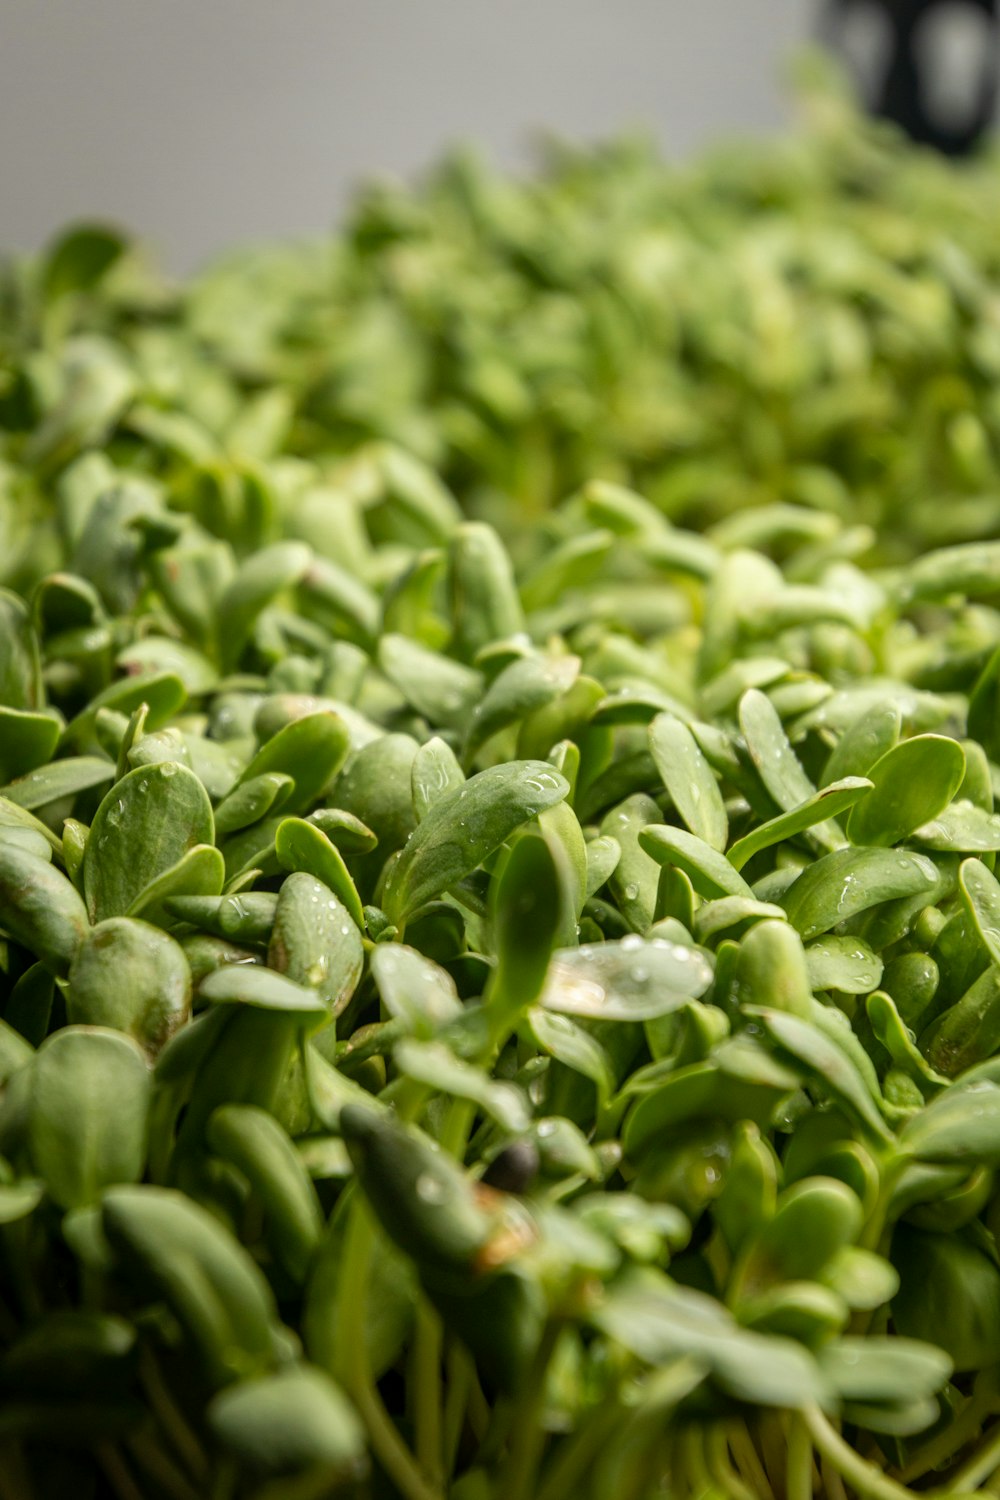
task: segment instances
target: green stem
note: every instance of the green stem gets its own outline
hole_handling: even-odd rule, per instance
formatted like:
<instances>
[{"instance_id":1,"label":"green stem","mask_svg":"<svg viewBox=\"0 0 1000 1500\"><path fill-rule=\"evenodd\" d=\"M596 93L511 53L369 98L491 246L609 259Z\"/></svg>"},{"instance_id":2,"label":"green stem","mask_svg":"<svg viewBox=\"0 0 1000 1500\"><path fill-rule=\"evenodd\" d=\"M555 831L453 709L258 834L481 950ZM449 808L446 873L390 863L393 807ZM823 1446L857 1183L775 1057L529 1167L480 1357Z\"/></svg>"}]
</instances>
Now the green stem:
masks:
<instances>
[{"instance_id":1,"label":"green stem","mask_svg":"<svg viewBox=\"0 0 1000 1500\"><path fill-rule=\"evenodd\" d=\"M789 1420L789 1426L786 1469L786 1500L813 1500L813 1451L808 1429L800 1416L792 1414Z\"/></svg>"},{"instance_id":2,"label":"green stem","mask_svg":"<svg viewBox=\"0 0 1000 1500\"><path fill-rule=\"evenodd\" d=\"M710 1473L731 1500L761 1500L760 1491L756 1494L746 1485L733 1466L725 1430L722 1424L716 1424L705 1434L705 1451Z\"/></svg>"},{"instance_id":3,"label":"green stem","mask_svg":"<svg viewBox=\"0 0 1000 1500\"><path fill-rule=\"evenodd\" d=\"M711 1494L713 1487L712 1477L707 1466L702 1429L698 1426L692 1425L681 1433L679 1446L685 1475L693 1495L700 1497Z\"/></svg>"},{"instance_id":4,"label":"green stem","mask_svg":"<svg viewBox=\"0 0 1000 1500\"><path fill-rule=\"evenodd\" d=\"M459 1448L468 1410L474 1372L470 1355L458 1341L451 1340L448 1345L445 1358L446 1370L446 1396L443 1424L443 1448L444 1474L450 1479L454 1473Z\"/></svg>"},{"instance_id":5,"label":"green stem","mask_svg":"<svg viewBox=\"0 0 1000 1500\"><path fill-rule=\"evenodd\" d=\"M744 1422L738 1421L731 1426L728 1435L728 1443L741 1478L749 1487L756 1500L774 1500L774 1494L761 1459L748 1428Z\"/></svg>"},{"instance_id":6,"label":"green stem","mask_svg":"<svg viewBox=\"0 0 1000 1500\"><path fill-rule=\"evenodd\" d=\"M583 1477L604 1445L610 1434L622 1422L622 1413L617 1404L609 1400L604 1405L589 1413L573 1434L563 1442L547 1469L537 1495L537 1500L565 1500L577 1490Z\"/></svg>"},{"instance_id":7,"label":"green stem","mask_svg":"<svg viewBox=\"0 0 1000 1500\"><path fill-rule=\"evenodd\" d=\"M514 1407L510 1449L504 1473L498 1486L498 1500L525 1500L532 1492L547 1435L541 1421L546 1376L561 1330L559 1323L550 1320L542 1337L530 1371Z\"/></svg>"},{"instance_id":8,"label":"green stem","mask_svg":"<svg viewBox=\"0 0 1000 1500\"><path fill-rule=\"evenodd\" d=\"M417 1307L412 1362L416 1456L421 1469L435 1485L440 1486L443 1480L442 1398L441 1381L442 1332L440 1319L422 1296Z\"/></svg>"},{"instance_id":9,"label":"green stem","mask_svg":"<svg viewBox=\"0 0 1000 1500\"><path fill-rule=\"evenodd\" d=\"M814 1445L848 1484L865 1500L914 1500L914 1493L890 1477L856 1453L832 1426L818 1407L807 1407L803 1413L803 1420Z\"/></svg>"},{"instance_id":10,"label":"green stem","mask_svg":"<svg viewBox=\"0 0 1000 1500\"><path fill-rule=\"evenodd\" d=\"M195 1479L202 1479L208 1470L208 1462L199 1442L174 1399L164 1379L158 1362L151 1348L145 1345L140 1356L139 1368L140 1378L148 1398L151 1410L172 1447Z\"/></svg>"},{"instance_id":11,"label":"green stem","mask_svg":"<svg viewBox=\"0 0 1000 1500\"><path fill-rule=\"evenodd\" d=\"M1000 1425L997 1425L973 1454L956 1472L949 1481L949 1491L958 1492L975 1489L995 1471L1000 1464Z\"/></svg>"},{"instance_id":12,"label":"green stem","mask_svg":"<svg viewBox=\"0 0 1000 1500\"><path fill-rule=\"evenodd\" d=\"M847 1500L847 1494L841 1477L838 1471L832 1466L827 1458L822 1457L820 1467L824 1500Z\"/></svg>"},{"instance_id":13,"label":"green stem","mask_svg":"<svg viewBox=\"0 0 1000 1500\"><path fill-rule=\"evenodd\" d=\"M209 1500L232 1500L236 1492L238 1477L238 1466L233 1460L225 1459L217 1463L209 1495Z\"/></svg>"},{"instance_id":14,"label":"green stem","mask_svg":"<svg viewBox=\"0 0 1000 1500\"><path fill-rule=\"evenodd\" d=\"M142 1494L117 1448L112 1444L107 1442L96 1445L95 1453L101 1467L118 1500L143 1500Z\"/></svg>"},{"instance_id":15,"label":"green stem","mask_svg":"<svg viewBox=\"0 0 1000 1500\"><path fill-rule=\"evenodd\" d=\"M976 1381L972 1395L950 1425L916 1451L901 1472L901 1478L904 1483L910 1483L932 1470L940 1468L974 1437L987 1417L997 1409L997 1394L995 1383Z\"/></svg>"},{"instance_id":16,"label":"green stem","mask_svg":"<svg viewBox=\"0 0 1000 1500\"><path fill-rule=\"evenodd\" d=\"M442 1500L441 1488L425 1478L388 1414L375 1385L368 1362L367 1331L368 1276L374 1237L374 1227L363 1202L356 1198L351 1207L346 1239L339 1296L337 1325L341 1332L340 1377L352 1396L367 1429L373 1453L404 1500Z\"/></svg>"},{"instance_id":17,"label":"green stem","mask_svg":"<svg viewBox=\"0 0 1000 1500\"><path fill-rule=\"evenodd\" d=\"M199 1494L165 1454L150 1433L143 1432L129 1439L129 1446L134 1457L154 1480L159 1488L172 1500L200 1500Z\"/></svg>"}]
</instances>

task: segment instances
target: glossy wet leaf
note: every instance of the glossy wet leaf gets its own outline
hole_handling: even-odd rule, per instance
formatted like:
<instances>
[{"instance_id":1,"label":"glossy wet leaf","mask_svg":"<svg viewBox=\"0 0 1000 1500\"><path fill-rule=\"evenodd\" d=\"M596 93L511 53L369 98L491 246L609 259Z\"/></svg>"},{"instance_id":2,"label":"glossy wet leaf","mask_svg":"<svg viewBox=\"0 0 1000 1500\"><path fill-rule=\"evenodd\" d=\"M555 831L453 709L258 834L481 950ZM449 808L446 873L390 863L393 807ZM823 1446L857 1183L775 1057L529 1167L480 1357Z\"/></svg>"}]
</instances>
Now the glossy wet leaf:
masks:
<instances>
[{"instance_id":1,"label":"glossy wet leaf","mask_svg":"<svg viewBox=\"0 0 1000 1500\"><path fill-rule=\"evenodd\" d=\"M937 878L934 866L926 856L891 849L862 848L837 850L806 868L793 883L781 901L791 921L805 940L821 935L859 913L887 902L933 890Z\"/></svg>"},{"instance_id":2,"label":"glossy wet leaf","mask_svg":"<svg viewBox=\"0 0 1000 1500\"><path fill-rule=\"evenodd\" d=\"M540 1002L547 1011L595 1020L642 1021L661 1017L703 994L712 981L712 968L700 950L656 938L645 941L634 935L619 941L560 950L554 954Z\"/></svg>"},{"instance_id":3,"label":"glossy wet leaf","mask_svg":"<svg viewBox=\"0 0 1000 1500\"><path fill-rule=\"evenodd\" d=\"M706 761L698 744L687 725L670 714L660 714L650 725L650 745L659 773L675 807L689 830L717 850L724 851L728 837L728 821L716 778Z\"/></svg>"},{"instance_id":4,"label":"glossy wet leaf","mask_svg":"<svg viewBox=\"0 0 1000 1500\"><path fill-rule=\"evenodd\" d=\"M465 776L454 752L444 740L434 736L418 748L413 760L411 774L413 805L418 821L422 820L436 802L464 784Z\"/></svg>"},{"instance_id":5,"label":"glossy wet leaf","mask_svg":"<svg viewBox=\"0 0 1000 1500\"><path fill-rule=\"evenodd\" d=\"M435 804L410 838L386 882L384 905L389 918L398 925L424 903L448 889L473 870L518 827L565 796L569 784L544 762L512 762L483 771Z\"/></svg>"},{"instance_id":6,"label":"glossy wet leaf","mask_svg":"<svg viewBox=\"0 0 1000 1500\"><path fill-rule=\"evenodd\" d=\"M280 865L287 870L307 873L328 886L342 904L359 931L364 931L365 922L362 904L343 857L338 849L319 827L298 818L287 818L280 823L275 834L275 851Z\"/></svg>"},{"instance_id":7,"label":"glossy wet leaf","mask_svg":"<svg viewBox=\"0 0 1000 1500\"><path fill-rule=\"evenodd\" d=\"M126 914L148 886L198 845L214 843L214 826L211 805L201 781L188 769L175 763L166 762L134 769L113 786L100 805L92 823L83 866L83 885L87 908L93 921Z\"/></svg>"},{"instance_id":8,"label":"glossy wet leaf","mask_svg":"<svg viewBox=\"0 0 1000 1500\"><path fill-rule=\"evenodd\" d=\"M643 793L635 793L608 812L601 825L601 836L613 838L618 845L619 855L610 877L612 894L622 914L637 933L645 932L654 918L660 876L656 861L642 844L642 835L651 825L657 825L661 814L652 798Z\"/></svg>"},{"instance_id":9,"label":"glossy wet leaf","mask_svg":"<svg viewBox=\"0 0 1000 1500\"><path fill-rule=\"evenodd\" d=\"M371 971L384 1006L390 1016L403 1021L415 1036L427 1038L463 1013L454 982L448 972L415 950L403 944L393 943L377 945L371 956Z\"/></svg>"},{"instance_id":10,"label":"glossy wet leaf","mask_svg":"<svg viewBox=\"0 0 1000 1500\"><path fill-rule=\"evenodd\" d=\"M332 1013L338 1014L350 1000L361 978L364 960L361 932L351 914L330 887L307 872L292 873L283 881L274 911L268 950L268 963L270 967L319 994Z\"/></svg>"},{"instance_id":11,"label":"glossy wet leaf","mask_svg":"<svg viewBox=\"0 0 1000 1500\"><path fill-rule=\"evenodd\" d=\"M810 984L814 991L835 990L849 994L866 994L878 986L883 974L882 960L867 943L857 938L828 935L809 943L806 949L806 961Z\"/></svg>"}]
</instances>

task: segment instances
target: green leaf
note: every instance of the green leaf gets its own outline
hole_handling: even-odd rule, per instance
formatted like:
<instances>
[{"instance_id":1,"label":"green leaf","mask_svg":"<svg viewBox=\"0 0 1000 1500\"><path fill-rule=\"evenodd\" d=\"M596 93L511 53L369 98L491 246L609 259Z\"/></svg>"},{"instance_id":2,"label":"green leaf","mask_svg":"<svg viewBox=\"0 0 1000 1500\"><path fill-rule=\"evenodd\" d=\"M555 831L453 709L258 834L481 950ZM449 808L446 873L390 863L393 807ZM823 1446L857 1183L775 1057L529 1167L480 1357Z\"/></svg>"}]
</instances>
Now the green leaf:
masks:
<instances>
[{"instance_id":1,"label":"green leaf","mask_svg":"<svg viewBox=\"0 0 1000 1500\"><path fill-rule=\"evenodd\" d=\"M968 859L962 863L959 872L959 890L975 925L975 929L993 964L1000 968L1000 883L980 860Z\"/></svg>"},{"instance_id":2,"label":"green leaf","mask_svg":"<svg viewBox=\"0 0 1000 1500\"><path fill-rule=\"evenodd\" d=\"M790 920L805 940L818 936L861 912L899 898L933 891L937 878L935 867L927 857L905 851L875 848L844 848L827 855L803 871L780 899Z\"/></svg>"},{"instance_id":3,"label":"green leaf","mask_svg":"<svg viewBox=\"0 0 1000 1500\"><path fill-rule=\"evenodd\" d=\"M949 804L961 785L965 772L965 755L958 741L935 735L921 735L897 744L878 760L868 772L874 790L854 806L847 823L847 834L855 845L891 846L905 839L917 829L939 816Z\"/></svg>"},{"instance_id":4,"label":"green leaf","mask_svg":"<svg viewBox=\"0 0 1000 1500\"><path fill-rule=\"evenodd\" d=\"M799 806L759 825L739 840L729 849L727 857L736 869L740 870L757 853L794 836L826 820L837 816L863 799L873 784L865 778L847 778L826 785Z\"/></svg>"},{"instance_id":5,"label":"green leaf","mask_svg":"<svg viewBox=\"0 0 1000 1500\"><path fill-rule=\"evenodd\" d=\"M43 296L49 304L68 294L87 292L95 288L127 249L127 243L117 231L98 225L82 224L61 234L46 252L41 279Z\"/></svg>"},{"instance_id":6,"label":"green leaf","mask_svg":"<svg viewBox=\"0 0 1000 1500\"><path fill-rule=\"evenodd\" d=\"M553 955L540 1004L548 1011L595 1020L636 1022L654 1019L668 1014L703 994L712 982L712 968L701 951L656 937L646 941L633 934L619 941L559 950Z\"/></svg>"},{"instance_id":7,"label":"green leaf","mask_svg":"<svg viewBox=\"0 0 1000 1500\"><path fill-rule=\"evenodd\" d=\"M217 607L216 628L220 652L224 666L232 667L237 663L258 616L279 594L298 583L312 562L312 550L302 542L286 541L274 544L254 554L244 563L223 592Z\"/></svg>"},{"instance_id":8,"label":"green leaf","mask_svg":"<svg viewBox=\"0 0 1000 1500\"><path fill-rule=\"evenodd\" d=\"M867 777L870 768L895 746L899 739L902 720L899 704L891 700L887 702L876 702L859 714L841 733L824 769L821 785L825 786L849 777Z\"/></svg>"},{"instance_id":9,"label":"green leaf","mask_svg":"<svg viewBox=\"0 0 1000 1500\"><path fill-rule=\"evenodd\" d=\"M608 1053L598 1040L567 1016L545 1010L537 1006L529 1009L525 1019L526 1028L537 1046L558 1062L589 1079L596 1086L598 1107L602 1110L610 1098L615 1086L615 1078Z\"/></svg>"},{"instance_id":10,"label":"green leaf","mask_svg":"<svg viewBox=\"0 0 1000 1500\"><path fill-rule=\"evenodd\" d=\"M60 722L54 715L15 709L0 703L0 776L5 779L19 777L49 761L54 752L60 736Z\"/></svg>"},{"instance_id":11,"label":"green leaf","mask_svg":"<svg viewBox=\"0 0 1000 1500\"><path fill-rule=\"evenodd\" d=\"M183 948L172 938L152 925L125 917L114 917L98 924L89 931L72 959L65 996L66 1010L70 1024L108 1027L128 1034L149 1054L154 1056L190 1016L192 979Z\"/></svg>"},{"instance_id":12,"label":"green leaf","mask_svg":"<svg viewBox=\"0 0 1000 1500\"><path fill-rule=\"evenodd\" d=\"M718 783L690 729L679 719L668 713L662 713L654 719L649 729L650 747L659 773L673 804L689 831L720 852L724 852L728 838L728 820Z\"/></svg>"},{"instance_id":13,"label":"green leaf","mask_svg":"<svg viewBox=\"0 0 1000 1500\"><path fill-rule=\"evenodd\" d=\"M25 809L34 810L76 795L112 780L115 774L115 767L109 760L95 756L81 756L62 759L30 772L3 788L3 797Z\"/></svg>"},{"instance_id":14,"label":"green leaf","mask_svg":"<svg viewBox=\"0 0 1000 1500\"><path fill-rule=\"evenodd\" d=\"M326 1017L327 1011L323 1001L309 989L268 968L254 965L235 965L224 967L207 976L199 987L201 997L215 1004L238 1004L271 1011L300 1014L308 1021L315 1017Z\"/></svg>"},{"instance_id":15,"label":"green leaf","mask_svg":"<svg viewBox=\"0 0 1000 1500\"><path fill-rule=\"evenodd\" d=\"M674 866L688 876L695 891L707 900L724 896L736 896L754 900L754 892L725 856L694 835L666 825L644 827L639 834L639 844L658 864Z\"/></svg>"},{"instance_id":16,"label":"green leaf","mask_svg":"<svg viewBox=\"0 0 1000 1500\"><path fill-rule=\"evenodd\" d=\"M118 1032L97 1027L68 1026L48 1037L31 1063L30 1107L27 1141L34 1170L45 1183L48 1193L61 1208L70 1209L97 1202L103 1190L112 1184L137 1182L144 1171L151 1079L138 1046Z\"/></svg>"},{"instance_id":17,"label":"green leaf","mask_svg":"<svg viewBox=\"0 0 1000 1500\"><path fill-rule=\"evenodd\" d=\"M267 772L290 777L295 784L286 806L288 812L296 812L316 803L343 765L350 748L350 734L344 719L330 710L321 710L298 718L287 723L262 744L239 778L238 786L243 786Z\"/></svg>"},{"instance_id":18,"label":"green leaf","mask_svg":"<svg viewBox=\"0 0 1000 1500\"><path fill-rule=\"evenodd\" d=\"M286 818L278 826L275 836L275 849L280 865L287 870L309 873L328 887L343 904L360 933L365 930L365 922L362 904L341 853L320 828L300 818Z\"/></svg>"},{"instance_id":19,"label":"green leaf","mask_svg":"<svg viewBox=\"0 0 1000 1500\"><path fill-rule=\"evenodd\" d=\"M487 1013L496 1034L501 1034L541 994L555 945L568 925L572 931L576 916L572 873L568 857L557 838L543 834L527 833L518 838L491 883L492 937L498 963L488 986Z\"/></svg>"},{"instance_id":20,"label":"green leaf","mask_svg":"<svg viewBox=\"0 0 1000 1500\"><path fill-rule=\"evenodd\" d=\"M207 1146L216 1155L233 1165L246 1179L264 1211L266 1240L275 1256L296 1285L304 1284L321 1238L323 1219L317 1194L288 1135L270 1114L253 1106L237 1104L220 1106L209 1119L206 1135Z\"/></svg>"},{"instance_id":21,"label":"green leaf","mask_svg":"<svg viewBox=\"0 0 1000 1500\"><path fill-rule=\"evenodd\" d=\"M899 1150L923 1161L957 1165L1000 1164L1000 1087L984 1080L967 1084L953 1085L907 1122L899 1137Z\"/></svg>"},{"instance_id":22,"label":"green leaf","mask_svg":"<svg viewBox=\"0 0 1000 1500\"><path fill-rule=\"evenodd\" d=\"M892 1137L861 1074L845 1051L814 1025L800 1017L772 1009L755 1007L752 1011L781 1052L788 1054L805 1074L847 1109L881 1142L889 1142Z\"/></svg>"},{"instance_id":23,"label":"green leaf","mask_svg":"<svg viewBox=\"0 0 1000 1500\"><path fill-rule=\"evenodd\" d=\"M0 839L0 927L37 957L55 974L65 974L88 929L87 911L78 893L66 877L45 860L6 841Z\"/></svg>"},{"instance_id":24,"label":"green leaf","mask_svg":"<svg viewBox=\"0 0 1000 1500\"><path fill-rule=\"evenodd\" d=\"M274 1364L280 1348L274 1299L267 1281L252 1257L209 1211L174 1190L146 1185L114 1188L103 1197L102 1225L116 1258L157 1297L165 1301L197 1355L213 1388L266 1371Z\"/></svg>"},{"instance_id":25,"label":"green leaf","mask_svg":"<svg viewBox=\"0 0 1000 1500\"><path fill-rule=\"evenodd\" d=\"M214 843L214 829L211 805L203 785L190 770L172 761L135 768L112 787L100 805L92 823L83 866L83 887L87 908L93 921L126 914L149 885L197 845Z\"/></svg>"},{"instance_id":26,"label":"green leaf","mask_svg":"<svg viewBox=\"0 0 1000 1500\"><path fill-rule=\"evenodd\" d=\"M431 1089L473 1102L493 1119L501 1128L519 1134L527 1129L530 1118L526 1103L519 1089L511 1084L493 1080L482 1070L457 1058L444 1043L405 1039L396 1044L393 1054L394 1060L401 1073Z\"/></svg>"},{"instance_id":27,"label":"green leaf","mask_svg":"<svg viewBox=\"0 0 1000 1500\"><path fill-rule=\"evenodd\" d=\"M483 674L401 635L389 633L381 637L378 649L378 662L382 671L414 709L434 725L447 725L457 728L469 723L483 690Z\"/></svg>"},{"instance_id":28,"label":"green leaf","mask_svg":"<svg viewBox=\"0 0 1000 1500\"><path fill-rule=\"evenodd\" d=\"M580 659L575 656L550 657L528 656L513 661L498 674L470 714L465 737L464 750L466 760L471 761L482 746L503 728L523 719L569 691L579 673Z\"/></svg>"},{"instance_id":29,"label":"green leaf","mask_svg":"<svg viewBox=\"0 0 1000 1500\"><path fill-rule=\"evenodd\" d=\"M810 986L813 991L834 990L849 994L867 994L878 986L883 974L882 960L866 943L857 938L828 935L810 943L806 949L806 960Z\"/></svg>"},{"instance_id":30,"label":"green leaf","mask_svg":"<svg viewBox=\"0 0 1000 1500\"><path fill-rule=\"evenodd\" d=\"M349 1479L365 1466L365 1430L351 1403L330 1377L312 1365L289 1365L274 1374L230 1386L216 1396L207 1410L208 1425L218 1443L256 1474L296 1478L305 1473L319 1471L327 1486L341 1479Z\"/></svg>"},{"instance_id":31,"label":"green leaf","mask_svg":"<svg viewBox=\"0 0 1000 1500\"><path fill-rule=\"evenodd\" d=\"M418 821L422 821L435 803L464 784L465 776L455 754L445 741L435 736L419 747L413 759L411 774L411 783L413 806Z\"/></svg>"},{"instance_id":32,"label":"green leaf","mask_svg":"<svg viewBox=\"0 0 1000 1500\"><path fill-rule=\"evenodd\" d=\"M361 978L364 956L361 932L348 909L327 885L310 874L304 872L290 874L282 884L274 914L268 953L268 966L298 983L316 991L333 1014L339 1014L350 1000Z\"/></svg>"},{"instance_id":33,"label":"green leaf","mask_svg":"<svg viewBox=\"0 0 1000 1500\"><path fill-rule=\"evenodd\" d=\"M931 1344L908 1338L869 1335L865 1337L842 1337L821 1351L819 1358L822 1369L836 1393L844 1399L872 1401L901 1401L935 1394L948 1380L952 1370L952 1362L942 1350Z\"/></svg>"},{"instance_id":34,"label":"green leaf","mask_svg":"<svg viewBox=\"0 0 1000 1500\"><path fill-rule=\"evenodd\" d=\"M655 913L660 874L655 857L651 857L641 840L646 829L658 824L661 814L658 805L645 793L635 793L608 812L601 824L601 835L614 838L619 848L619 857L610 878L612 896L623 917L636 932L644 933L652 923Z\"/></svg>"},{"instance_id":35,"label":"green leaf","mask_svg":"<svg viewBox=\"0 0 1000 1500\"><path fill-rule=\"evenodd\" d=\"M599 1329L650 1365L661 1365L685 1355L701 1362L724 1393L752 1404L797 1409L828 1400L828 1387L819 1366L807 1351L790 1339L757 1334L740 1328L731 1315L713 1298L692 1289L671 1283L658 1274L648 1271L628 1275L598 1305L592 1317Z\"/></svg>"},{"instance_id":36,"label":"green leaf","mask_svg":"<svg viewBox=\"0 0 1000 1500\"><path fill-rule=\"evenodd\" d=\"M950 851L966 853L1000 851L1000 816L966 801L955 801L936 817L914 830L913 837L926 848L937 851Z\"/></svg>"},{"instance_id":37,"label":"green leaf","mask_svg":"<svg viewBox=\"0 0 1000 1500\"><path fill-rule=\"evenodd\" d=\"M797 808L814 796L816 790L795 755L776 711L767 696L757 688L751 688L741 697L739 705L739 721L750 756L765 788L778 807L787 812Z\"/></svg>"},{"instance_id":38,"label":"green leaf","mask_svg":"<svg viewBox=\"0 0 1000 1500\"><path fill-rule=\"evenodd\" d=\"M390 1016L401 1020L415 1036L426 1039L464 1013L453 980L448 972L414 949L398 943L381 943L372 950L370 963L372 976L378 988L383 1005Z\"/></svg>"},{"instance_id":39,"label":"green leaf","mask_svg":"<svg viewBox=\"0 0 1000 1500\"><path fill-rule=\"evenodd\" d=\"M225 865L222 853L211 844L195 844L173 865L149 882L130 905L126 915L143 918L158 925L168 925L167 906L170 900L187 896L216 896L221 892L225 879Z\"/></svg>"},{"instance_id":40,"label":"green leaf","mask_svg":"<svg viewBox=\"0 0 1000 1500\"><path fill-rule=\"evenodd\" d=\"M522 824L562 799L568 791L568 782L544 762L512 762L485 770L435 804L408 841L386 882L383 905L390 920L400 927L420 906L454 885L473 870Z\"/></svg>"},{"instance_id":41,"label":"green leaf","mask_svg":"<svg viewBox=\"0 0 1000 1500\"><path fill-rule=\"evenodd\" d=\"M293 778L282 773L268 772L255 776L239 785L222 800L215 809L215 825L217 834L225 835L250 826L282 806L294 792L295 786Z\"/></svg>"}]
</instances>

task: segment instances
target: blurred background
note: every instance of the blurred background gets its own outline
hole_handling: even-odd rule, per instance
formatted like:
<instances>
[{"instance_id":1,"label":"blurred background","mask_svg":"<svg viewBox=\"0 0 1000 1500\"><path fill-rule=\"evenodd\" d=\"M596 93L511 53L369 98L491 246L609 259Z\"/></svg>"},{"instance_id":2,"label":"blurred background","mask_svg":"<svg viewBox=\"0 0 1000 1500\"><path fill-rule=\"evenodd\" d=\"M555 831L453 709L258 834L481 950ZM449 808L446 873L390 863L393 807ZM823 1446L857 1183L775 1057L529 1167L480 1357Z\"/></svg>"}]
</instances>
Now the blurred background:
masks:
<instances>
[{"instance_id":1,"label":"blurred background","mask_svg":"<svg viewBox=\"0 0 1000 1500\"><path fill-rule=\"evenodd\" d=\"M33 250L69 219L103 217L126 224L156 243L168 267L181 273L236 242L324 228L337 216L357 179L376 173L413 174L456 138L476 140L496 159L515 165L527 160L532 128L545 127L580 141L639 124L653 131L669 154L682 155L721 135L775 129L786 116L783 69L798 47L822 34L851 61L859 85L872 107L914 109L913 69L934 55L918 114L926 120L928 106L955 150L992 114L994 53L990 29L994 0L697 0L361 0L0 0L0 239L6 248ZM922 35L910 32L888 91L893 27L903 11L922 19Z\"/></svg>"}]
</instances>

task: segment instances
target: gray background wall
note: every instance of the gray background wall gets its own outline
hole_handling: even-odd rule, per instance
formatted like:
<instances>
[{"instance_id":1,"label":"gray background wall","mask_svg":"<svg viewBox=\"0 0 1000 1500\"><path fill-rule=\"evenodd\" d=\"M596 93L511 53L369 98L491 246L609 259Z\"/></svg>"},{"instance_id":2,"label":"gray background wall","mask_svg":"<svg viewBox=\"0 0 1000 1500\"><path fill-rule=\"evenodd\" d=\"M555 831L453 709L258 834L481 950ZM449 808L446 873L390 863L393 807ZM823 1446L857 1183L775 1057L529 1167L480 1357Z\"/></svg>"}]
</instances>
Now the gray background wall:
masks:
<instances>
[{"instance_id":1,"label":"gray background wall","mask_svg":"<svg viewBox=\"0 0 1000 1500\"><path fill-rule=\"evenodd\" d=\"M105 216L129 224L156 243L168 265L181 271L235 241L325 227L334 217L355 179L379 170L412 174L457 136L477 139L504 161L519 159L532 126L549 126L577 138L600 135L633 122L647 122L671 152L684 153L718 133L771 128L784 118L781 68L789 53L810 33L816 6L808 0L0 0L0 245L32 250L69 218Z\"/></svg>"}]
</instances>

